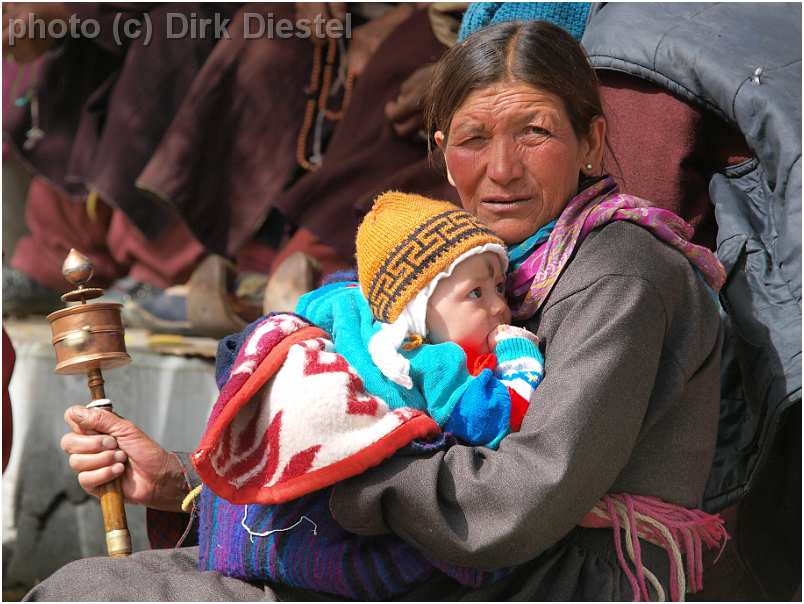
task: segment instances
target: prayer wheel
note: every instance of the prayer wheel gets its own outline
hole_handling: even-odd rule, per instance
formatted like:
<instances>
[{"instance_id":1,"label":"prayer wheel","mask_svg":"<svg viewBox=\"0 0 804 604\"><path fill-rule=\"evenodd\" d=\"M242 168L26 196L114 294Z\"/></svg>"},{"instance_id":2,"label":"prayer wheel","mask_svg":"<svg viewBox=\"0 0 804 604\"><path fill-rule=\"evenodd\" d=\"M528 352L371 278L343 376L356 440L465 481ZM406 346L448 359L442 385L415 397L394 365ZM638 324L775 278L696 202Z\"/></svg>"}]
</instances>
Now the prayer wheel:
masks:
<instances>
[{"instance_id":1,"label":"prayer wheel","mask_svg":"<svg viewBox=\"0 0 804 604\"><path fill-rule=\"evenodd\" d=\"M92 399L87 407L98 407L112 412L112 404L105 394L102 370L120 367L132 361L125 347L120 303L86 303L104 294L102 289L85 287L93 275L93 267L86 257L72 249L65 260L61 270L66 279L77 288L61 296L63 301L77 303L52 313L47 318L51 325L52 341L57 357L55 372L61 374L86 374ZM129 555L132 551L130 534L127 525L120 479L116 479L101 488L100 499L105 528L108 555L114 557Z\"/></svg>"}]
</instances>

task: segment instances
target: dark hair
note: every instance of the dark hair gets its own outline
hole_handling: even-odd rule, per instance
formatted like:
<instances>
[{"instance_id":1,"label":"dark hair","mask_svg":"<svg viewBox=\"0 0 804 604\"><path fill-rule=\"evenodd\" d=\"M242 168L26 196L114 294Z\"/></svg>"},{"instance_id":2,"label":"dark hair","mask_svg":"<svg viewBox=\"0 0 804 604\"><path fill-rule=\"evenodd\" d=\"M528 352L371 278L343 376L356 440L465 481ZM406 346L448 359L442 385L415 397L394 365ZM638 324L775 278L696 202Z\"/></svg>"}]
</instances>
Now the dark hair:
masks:
<instances>
[{"instance_id":1,"label":"dark hair","mask_svg":"<svg viewBox=\"0 0 804 604\"><path fill-rule=\"evenodd\" d=\"M603 113L596 75L581 45L565 30L546 21L518 21L489 26L477 31L445 53L437 64L432 84L425 102L425 122L428 134L428 150L435 131L440 130L447 136L453 116L471 92L505 80L519 81L555 95L563 101L576 137L580 138L588 134L592 120Z\"/></svg>"}]
</instances>

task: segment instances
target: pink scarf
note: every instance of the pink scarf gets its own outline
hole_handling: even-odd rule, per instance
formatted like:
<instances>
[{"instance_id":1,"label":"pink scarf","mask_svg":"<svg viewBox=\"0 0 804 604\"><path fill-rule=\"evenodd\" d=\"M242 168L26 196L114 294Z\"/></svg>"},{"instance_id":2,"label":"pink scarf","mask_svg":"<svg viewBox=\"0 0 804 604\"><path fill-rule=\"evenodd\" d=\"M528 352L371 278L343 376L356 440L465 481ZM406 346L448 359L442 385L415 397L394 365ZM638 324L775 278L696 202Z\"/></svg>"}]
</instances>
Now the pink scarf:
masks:
<instances>
[{"instance_id":1,"label":"pink scarf","mask_svg":"<svg viewBox=\"0 0 804 604\"><path fill-rule=\"evenodd\" d=\"M615 549L619 563L631 586L633 593L633 601L650 601L649 584L653 589L659 601L666 601L668 595L672 601L685 601L685 592L696 593L703 589L703 544L709 549L719 549L718 559L724 550L729 537L725 529L723 519L719 516L665 502L657 498L620 493L605 495L580 522L579 526L590 528L613 528ZM640 538L661 547L667 552L670 564L670 595L666 593L655 575L643 564L640 545ZM635 572L631 570L628 560L633 565ZM623 536L626 547L623 552Z\"/></svg>"},{"instance_id":2,"label":"pink scarf","mask_svg":"<svg viewBox=\"0 0 804 604\"><path fill-rule=\"evenodd\" d=\"M618 188L612 177L608 176L583 190L569 202L562 212L547 241L541 245L514 271L509 275L507 286L509 298L516 301L511 307L514 318L522 320L530 318L541 306L579 245L592 230L614 221L626 220L644 227L661 240L684 254L712 288L718 292L725 281L725 270L713 252L706 248L689 242L694 229L674 212L653 206L647 201L634 196L619 193Z\"/></svg>"}]
</instances>

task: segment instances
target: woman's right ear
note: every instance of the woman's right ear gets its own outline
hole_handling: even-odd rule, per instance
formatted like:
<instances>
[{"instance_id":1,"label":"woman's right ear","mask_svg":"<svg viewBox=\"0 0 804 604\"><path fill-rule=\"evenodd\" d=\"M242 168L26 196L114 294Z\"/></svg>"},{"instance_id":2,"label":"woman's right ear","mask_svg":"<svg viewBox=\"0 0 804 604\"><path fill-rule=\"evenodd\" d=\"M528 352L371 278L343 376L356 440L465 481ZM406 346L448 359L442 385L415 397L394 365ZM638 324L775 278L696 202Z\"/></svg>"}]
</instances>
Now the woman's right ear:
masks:
<instances>
[{"instance_id":1,"label":"woman's right ear","mask_svg":"<svg viewBox=\"0 0 804 604\"><path fill-rule=\"evenodd\" d=\"M448 182L449 182L451 186L455 187L455 184L450 172L449 166L446 157L446 142L445 137L442 131L439 130L434 133L434 139L436 144L441 152L444 159L444 163L446 168Z\"/></svg>"}]
</instances>

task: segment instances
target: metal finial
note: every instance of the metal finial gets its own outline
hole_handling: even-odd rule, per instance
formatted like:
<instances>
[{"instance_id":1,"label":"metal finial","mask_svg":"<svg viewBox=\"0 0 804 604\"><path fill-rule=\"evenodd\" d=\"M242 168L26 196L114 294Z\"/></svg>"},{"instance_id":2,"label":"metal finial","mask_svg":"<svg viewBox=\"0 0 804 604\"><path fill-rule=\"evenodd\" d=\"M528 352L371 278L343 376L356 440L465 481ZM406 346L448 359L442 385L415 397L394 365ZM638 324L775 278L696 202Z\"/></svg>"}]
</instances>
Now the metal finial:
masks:
<instances>
[{"instance_id":1,"label":"metal finial","mask_svg":"<svg viewBox=\"0 0 804 604\"><path fill-rule=\"evenodd\" d=\"M62 268L62 273L67 281L73 285L80 287L84 286L92 277L94 273L93 266L87 257L76 250L72 248L64 261Z\"/></svg>"},{"instance_id":2,"label":"metal finial","mask_svg":"<svg viewBox=\"0 0 804 604\"><path fill-rule=\"evenodd\" d=\"M78 288L61 296L62 300L66 302L73 302L80 301L83 303L90 299L96 298L103 295L103 290L98 288L89 288L85 287L92 277L94 273L93 266L87 257L73 248L71 249L62 266L62 274L68 282Z\"/></svg>"}]
</instances>

